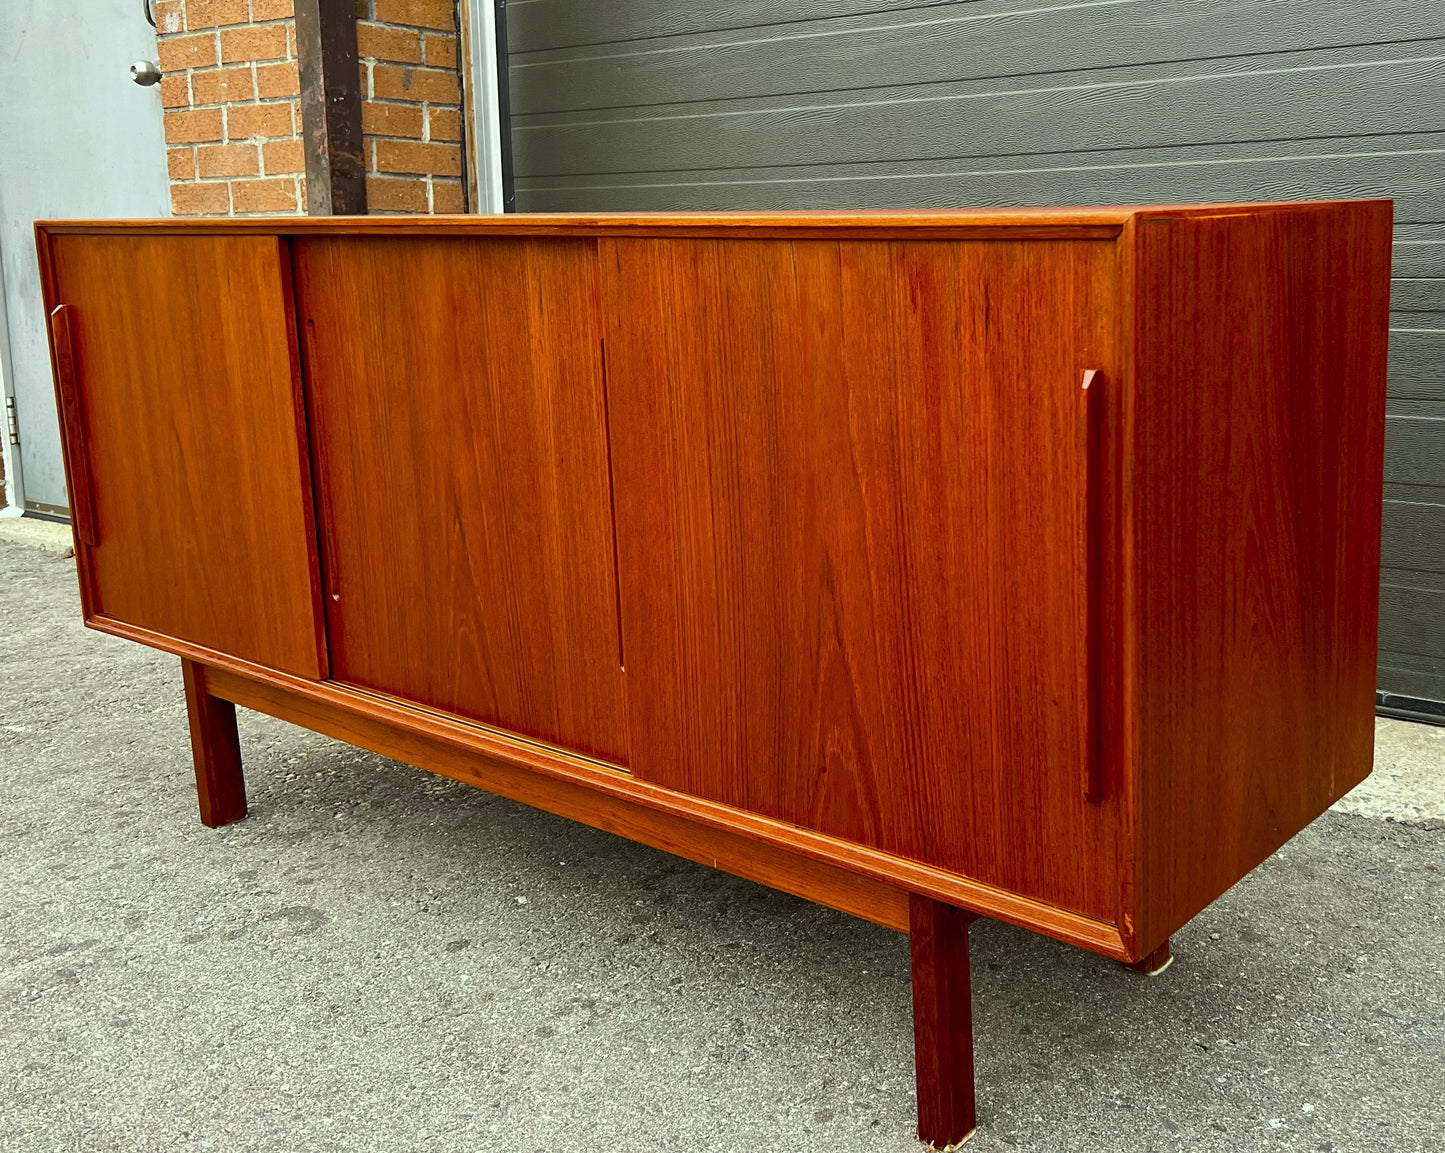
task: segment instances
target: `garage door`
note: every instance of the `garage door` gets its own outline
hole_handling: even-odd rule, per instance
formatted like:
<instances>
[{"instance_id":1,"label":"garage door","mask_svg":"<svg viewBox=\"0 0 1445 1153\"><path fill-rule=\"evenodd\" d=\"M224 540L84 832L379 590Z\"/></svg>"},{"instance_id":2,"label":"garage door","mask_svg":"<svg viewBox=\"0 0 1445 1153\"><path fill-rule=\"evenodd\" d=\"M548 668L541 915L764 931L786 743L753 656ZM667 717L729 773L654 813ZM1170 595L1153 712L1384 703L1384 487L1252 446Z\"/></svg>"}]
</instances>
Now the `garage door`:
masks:
<instances>
[{"instance_id":1,"label":"garage door","mask_svg":"<svg viewBox=\"0 0 1445 1153\"><path fill-rule=\"evenodd\" d=\"M1081 3L993 0L932 4L891 0L608 0L512 0L507 9L516 204L523 211L1046 204L1391 196L1397 216L1379 688L1398 706L1428 711L1445 697L1445 6L1436 0L1099 0Z\"/></svg>"}]
</instances>

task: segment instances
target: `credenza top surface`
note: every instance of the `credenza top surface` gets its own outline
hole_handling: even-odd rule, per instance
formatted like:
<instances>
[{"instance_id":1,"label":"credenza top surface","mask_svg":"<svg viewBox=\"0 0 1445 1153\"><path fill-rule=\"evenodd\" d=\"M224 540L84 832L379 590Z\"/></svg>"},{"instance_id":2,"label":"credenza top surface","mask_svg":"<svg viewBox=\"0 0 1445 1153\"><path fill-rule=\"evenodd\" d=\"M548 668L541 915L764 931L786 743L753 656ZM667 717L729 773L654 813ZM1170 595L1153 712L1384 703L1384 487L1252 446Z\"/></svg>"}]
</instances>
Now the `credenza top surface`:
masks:
<instances>
[{"instance_id":1,"label":"credenza top surface","mask_svg":"<svg viewBox=\"0 0 1445 1153\"><path fill-rule=\"evenodd\" d=\"M770 236L826 233L842 236L866 237L918 232L984 238L992 236L1107 239L1118 235L1128 222L1140 217L1213 216L1332 208L1346 201L1087 207L842 210L795 212L749 212L508 214L211 218L37 221L36 229L53 234L76 233L339 235L485 236L490 235L573 236Z\"/></svg>"}]
</instances>

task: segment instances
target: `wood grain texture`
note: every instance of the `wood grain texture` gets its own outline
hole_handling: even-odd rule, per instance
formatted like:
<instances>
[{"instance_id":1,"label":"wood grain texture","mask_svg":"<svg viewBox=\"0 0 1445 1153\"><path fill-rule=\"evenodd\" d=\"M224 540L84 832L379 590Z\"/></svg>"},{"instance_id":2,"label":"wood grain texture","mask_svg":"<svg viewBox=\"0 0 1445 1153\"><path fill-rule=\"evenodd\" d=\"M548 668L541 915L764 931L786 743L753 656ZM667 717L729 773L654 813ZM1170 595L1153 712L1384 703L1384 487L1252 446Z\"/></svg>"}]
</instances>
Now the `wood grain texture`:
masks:
<instances>
[{"instance_id":1,"label":"wood grain texture","mask_svg":"<svg viewBox=\"0 0 1445 1153\"><path fill-rule=\"evenodd\" d=\"M1083 448L1079 482L1083 499L1085 610L1085 677L1083 788L1084 799L1095 803L1103 800L1105 760L1113 751L1106 747L1106 699L1117 650L1105 639L1106 620L1113 621L1115 613L1113 550L1115 546L1116 493L1106 491L1105 467L1109 462L1105 435L1114 422L1106 421L1106 379L1099 369L1084 371L1078 395L1079 420L1082 427Z\"/></svg>"},{"instance_id":2,"label":"wood grain texture","mask_svg":"<svg viewBox=\"0 0 1445 1153\"><path fill-rule=\"evenodd\" d=\"M1078 396L1084 369L1113 367L1115 248L1107 244L730 242L621 240L602 243L624 638L629 664L634 773L650 781L943 868L1105 921L1120 915L1114 834L1118 798L1085 802L1088 608L1085 491L1087 429Z\"/></svg>"},{"instance_id":3,"label":"wood grain texture","mask_svg":"<svg viewBox=\"0 0 1445 1153\"><path fill-rule=\"evenodd\" d=\"M1242 215L1187 219L1165 213L1144 215L1137 226L1135 477L1138 621L1139 920L1134 952L1148 952L1370 772L1372 757L1391 216L1388 204L1373 203L1255 217Z\"/></svg>"},{"instance_id":4,"label":"wood grain texture","mask_svg":"<svg viewBox=\"0 0 1445 1153\"><path fill-rule=\"evenodd\" d=\"M827 232L830 239L899 238L923 230L933 239L1112 239L1141 212L1140 205L1124 203L1085 207L958 206L817 210L658 212L534 212L461 216L432 215L214 218L196 217L121 220L37 220L37 236L105 235L434 236L529 236L614 237L630 236L798 238ZM1211 203L1164 202L1148 206L1188 216L1210 216L1222 211L1267 214L1291 211L1300 203L1328 209L1338 201L1283 203L1254 200Z\"/></svg>"},{"instance_id":5,"label":"wood grain texture","mask_svg":"<svg viewBox=\"0 0 1445 1153\"><path fill-rule=\"evenodd\" d=\"M970 962L968 933L973 914L914 894L910 899L910 942L918 1112L917 1138L930 1148L943 1150L963 1142L976 1128Z\"/></svg>"},{"instance_id":6,"label":"wood grain texture","mask_svg":"<svg viewBox=\"0 0 1445 1153\"><path fill-rule=\"evenodd\" d=\"M873 236L921 228L933 231L950 229L1041 228L1051 235L1071 235L1073 229L1085 229L1088 237L1115 236L1137 210L1130 207L1092 207L1045 209L1013 206L973 208L949 207L826 212L816 211L659 213L536 212L462 216L402 215L379 217L252 217L221 220L201 217L124 220L37 221L37 231L49 235L86 234L232 235L253 233L304 236L318 235L567 236L632 235L772 235L827 231L838 237L860 234ZM1200 205L1180 205L1181 211L1195 211Z\"/></svg>"},{"instance_id":7,"label":"wood grain texture","mask_svg":"<svg viewBox=\"0 0 1445 1153\"><path fill-rule=\"evenodd\" d=\"M42 236L48 261L47 306L63 308L73 352L73 380L59 389L69 461L84 460L90 477L79 503L93 507L94 547L81 540L78 554L88 611L304 676L321 676L325 666L309 480L306 468L288 264L283 243L275 237Z\"/></svg>"},{"instance_id":8,"label":"wood grain texture","mask_svg":"<svg viewBox=\"0 0 1445 1153\"><path fill-rule=\"evenodd\" d=\"M57 406L64 428L64 443L69 449L67 456L67 489L71 496L71 521L77 544L93 547L99 544L84 416L75 358L71 324L73 306L56 305L50 316L50 338L57 395Z\"/></svg>"},{"instance_id":9,"label":"wood grain texture","mask_svg":"<svg viewBox=\"0 0 1445 1153\"><path fill-rule=\"evenodd\" d=\"M363 214L367 211L366 186L367 154L362 125L362 104L368 78L364 67L358 68L357 21L356 5L350 0L296 0L294 7L294 52L298 62L300 135L305 159L307 213L314 215Z\"/></svg>"},{"instance_id":10,"label":"wood grain texture","mask_svg":"<svg viewBox=\"0 0 1445 1153\"><path fill-rule=\"evenodd\" d=\"M188 716L201 822L214 829L239 820L248 814L234 703L209 694L205 666L188 659L182 659L181 667Z\"/></svg>"},{"instance_id":11,"label":"wood grain texture","mask_svg":"<svg viewBox=\"0 0 1445 1153\"><path fill-rule=\"evenodd\" d=\"M628 757L625 675L621 669L594 246L589 240L420 241L303 239L296 242L297 292L306 332L306 369L324 546L327 621L333 677L626 765Z\"/></svg>"}]
</instances>

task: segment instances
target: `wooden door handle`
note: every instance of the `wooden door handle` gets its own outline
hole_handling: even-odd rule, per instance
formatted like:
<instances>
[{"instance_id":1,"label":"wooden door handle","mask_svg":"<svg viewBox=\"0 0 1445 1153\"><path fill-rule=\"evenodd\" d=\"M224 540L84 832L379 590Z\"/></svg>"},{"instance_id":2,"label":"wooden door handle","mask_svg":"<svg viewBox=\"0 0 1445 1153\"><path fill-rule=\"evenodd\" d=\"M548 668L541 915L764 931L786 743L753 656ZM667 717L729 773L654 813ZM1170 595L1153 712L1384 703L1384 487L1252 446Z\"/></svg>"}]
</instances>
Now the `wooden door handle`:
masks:
<instances>
[{"instance_id":1,"label":"wooden door handle","mask_svg":"<svg viewBox=\"0 0 1445 1153\"><path fill-rule=\"evenodd\" d=\"M330 602L340 602L341 594L338 568L339 556L330 501L330 490L321 453L325 440L320 423L320 405L315 403L316 377L316 325L314 317L306 316L301 327L303 335L299 369L308 429L306 446L311 474L318 546L320 552L319 567L324 597Z\"/></svg>"},{"instance_id":2,"label":"wooden door handle","mask_svg":"<svg viewBox=\"0 0 1445 1153\"><path fill-rule=\"evenodd\" d=\"M1104 674L1102 612L1103 601L1102 480L1101 429L1104 379L1101 370L1092 369L1084 371L1080 393L1081 422L1083 426L1083 480L1085 511L1084 538L1086 562L1085 591L1086 609L1085 654L1086 700L1085 723L1086 742L1083 790L1086 801L1098 803L1103 797L1103 680Z\"/></svg>"},{"instance_id":3,"label":"wooden door handle","mask_svg":"<svg viewBox=\"0 0 1445 1153\"><path fill-rule=\"evenodd\" d=\"M71 325L72 307L60 303L50 313L50 323L55 377L63 435L63 447L67 465L72 523L77 540L93 548L99 544L84 416L75 360Z\"/></svg>"}]
</instances>

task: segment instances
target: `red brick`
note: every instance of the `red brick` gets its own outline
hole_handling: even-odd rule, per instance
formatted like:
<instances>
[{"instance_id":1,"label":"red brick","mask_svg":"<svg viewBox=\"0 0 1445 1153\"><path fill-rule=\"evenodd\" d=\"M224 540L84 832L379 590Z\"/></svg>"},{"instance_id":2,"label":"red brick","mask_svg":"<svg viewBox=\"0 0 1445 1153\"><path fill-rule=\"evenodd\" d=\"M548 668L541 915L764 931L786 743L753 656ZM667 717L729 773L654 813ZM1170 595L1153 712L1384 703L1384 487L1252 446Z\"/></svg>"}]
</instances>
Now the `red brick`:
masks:
<instances>
[{"instance_id":1,"label":"red brick","mask_svg":"<svg viewBox=\"0 0 1445 1153\"><path fill-rule=\"evenodd\" d=\"M195 111L176 111L164 113L164 129L166 141L172 144L222 140L223 134L221 109L206 109Z\"/></svg>"},{"instance_id":2,"label":"red brick","mask_svg":"<svg viewBox=\"0 0 1445 1153\"><path fill-rule=\"evenodd\" d=\"M394 178L367 176L367 209L372 212L426 212L428 208L427 186L424 178Z\"/></svg>"},{"instance_id":3,"label":"red brick","mask_svg":"<svg viewBox=\"0 0 1445 1153\"><path fill-rule=\"evenodd\" d=\"M228 139L236 140L252 137L288 137L294 134L291 102L275 102L250 105L233 105L226 110Z\"/></svg>"},{"instance_id":4,"label":"red brick","mask_svg":"<svg viewBox=\"0 0 1445 1153\"><path fill-rule=\"evenodd\" d=\"M197 150L197 159L200 176L207 177L253 176L259 174L258 148L254 143L200 146Z\"/></svg>"},{"instance_id":5,"label":"red brick","mask_svg":"<svg viewBox=\"0 0 1445 1153\"><path fill-rule=\"evenodd\" d=\"M284 213L294 213L298 206L295 178L291 177L280 177L272 179L240 180L232 182L232 199L235 213L279 212Z\"/></svg>"},{"instance_id":6,"label":"red brick","mask_svg":"<svg viewBox=\"0 0 1445 1153\"><path fill-rule=\"evenodd\" d=\"M434 141L458 141L462 139L460 110L455 108L432 107L428 111L428 128L427 139Z\"/></svg>"},{"instance_id":7,"label":"red brick","mask_svg":"<svg viewBox=\"0 0 1445 1153\"><path fill-rule=\"evenodd\" d=\"M459 176L461 172L461 149L456 145L382 139L375 142L375 170L379 172L450 176Z\"/></svg>"},{"instance_id":8,"label":"red brick","mask_svg":"<svg viewBox=\"0 0 1445 1153\"><path fill-rule=\"evenodd\" d=\"M456 30L454 0L374 0L373 11L375 20L387 23L402 24L454 31Z\"/></svg>"},{"instance_id":9,"label":"red brick","mask_svg":"<svg viewBox=\"0 0 1445 1153\"><path fill-rule=\"evenodd\" d=\"M224 30L220 35L221 60L225 63L284 59L288 56L286 26L278 24Z\"/></svg>"},{"instance_id":10,"label":"red brick","mask_svg":"<svg viewBox=\"0 0 1445 1153\"><path fill-rule=\"evenodd\" d=\"M304 172L305 165L302 142L298 139L283 141L271 141L262 146L263 166L266 175L272 175Z\"/></svg>"},{"instance_id":11,"label":"red brick","mask_svg":"<svg viewBox=\"0 0 1445 1153\"><path fill-rule=\"evenodd\" d=\"M250 19L247 0L187 0L186 15L188 29L195 29L247 23Z\"/></svg>"},{"instance_id":12,"label":"red brick","mask_svg":"<svg viewBox=\"0 0 1445 1153\"><path fill-rule=\"evenodd\" d=\"M190 180L196 177L195 149L188 147L167 149L167 157L168 173L171 180Z\"/></svg>"},{"instance_id":13,"label":"red brick","mask_svg":"<svg viewBox=\"0 0 1445 1153\"><path fill-rule=\"evenodd\" d=\"M186 107L190 104L189 79L185 72L177 74L163 76L160 82L161 101L163 108L175 108Z\"/></svg>"},{"instance_id":14,"label":"red brick","mask_svg":"<svg viewBox=\"0 0 1445 1153\"><path fill-rule=\"evenodd\" d=\"M460 180L443 180L439 179L432 182L432 212L437 213L454 214L465 212L465 202L463 185Z\"/></svg>"},{"instance_id":15,"label":"red brick","mask_svg":"<svg viewBox=\"0 0 1445 1153\"><path fill-rule=\"evenodd\" d=\"M399 104L364 101L361 108L363 133L368 136L386 136L419 139L423 137L423 112L421 106L414 104Z\"/></svg>"},{"instance_id":16,"label":"red brick","mask_svg":"<svg viewBox=\"0 0 1445 1153\"><path fill-rule=\"evenodd\" d=\"M294 16L294 5L293 0L252 0L252 19L257 22L279 19L288 19Z\"/></svg>"},{"instance_id":17,"label":"red brick","mask_svg":"<svg viewBox=\"0 0 1445 1153\"><path fill-rule=\"evenodd\" d=\"M216 34L204 33L199 35L159 38L157 46L159 66L164 73L180 72L188 69L214 66L218 62Z\"/></svg>"},{"instance_id":18,"label":"red brick","mask_svg":"<svg viewBox=\"0 0 1445 1153\"><path fill-rule=\"evenodd\" d=\"M299 70L296 61L282 63L258 65L256 69L256 83L257 95L263 99L299 95Z\"/></svg>"},{"instance_id":19,"label":"red brick","mask_svg":"<svg viewBox=\"0 0 1445 1153\"><path fill-rule=\"evenodd\" d=\"M158 35L165 36L181 31L184 27L184 5L181 0L157 0L153 8L153 15L156 23Z\"/></svg>"},{"instance_id":20,"label":"red brick","mask_svg":"<svg viewBox=\"0 0 1445 1153\"><path fill-rule=\"evenodd\" d=\"M226 214L230 209L229 185L222 181L198 183L175 183L170 188L172 212L177 215Z\"/></svg>"},{"instance_id":21,"label":"red brick","mask_svg":"<svg viewBox=\"0 0 1445 1153\"><path fill-rule=\"evenodd\" d=\"M200 71L191 73L191 92L193 105L203 105L248 101L254 98L255 91L250 67Z\"/></svg>"},{"instance_id":22,"label":"red brick","mask_svg":"<svg viewBox=\"0 0 1445 1153\"><path fill-rule=\"evenodd\" d=\"M422 61L422 33L412 29L396 28L367 23L357 23L358 52L360 57L395 62L418 64Z\"/></svg>"},{"instance_id":23,"label":"red brick","mask_svg":"<svg viewBox=\"0 0 1445 1153\"><path fill-rule=\"evenodd\" d=\"M425 62L430 66L456 69L458 60L458 45L456 36L449 34L430 34L424 37Z\"/></svg>"},{"instance_id":24,"label":"red brick","mask_svg":"<svg viewBox=\"0 0 1445 1153\"><path fill-rule=\"evenodd\" d=\"M455 72L422 68L410 68L396 65L378 64L372 68L372 95L380 99L422 101L456 105L460 103L459 79Z\"/></svg>"}]
</instances>

